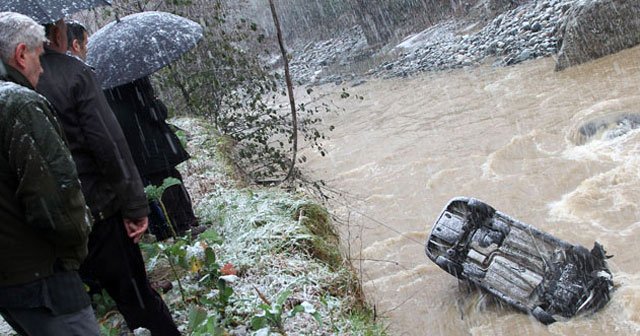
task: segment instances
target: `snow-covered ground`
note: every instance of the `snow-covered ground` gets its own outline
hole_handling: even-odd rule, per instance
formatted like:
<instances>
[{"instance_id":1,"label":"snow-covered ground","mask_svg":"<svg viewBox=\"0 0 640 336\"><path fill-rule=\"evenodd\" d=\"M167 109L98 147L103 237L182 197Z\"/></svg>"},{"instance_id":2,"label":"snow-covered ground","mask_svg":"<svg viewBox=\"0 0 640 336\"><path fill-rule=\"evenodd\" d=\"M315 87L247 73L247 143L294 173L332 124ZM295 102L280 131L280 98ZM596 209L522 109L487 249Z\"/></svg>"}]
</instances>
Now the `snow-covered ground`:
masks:
<instances>
[{"instance_id":1,"label":"snow-covered ground","mask_svg":"<svg viewBox=\"0 0 640 336\"><path fill-rule=\"evenodd\" d=\"M313 257L314 233L307 223L310 219L308 212L314 206L312 201L300 195L296 196L276 188L245 188L230 176L229 166L217 150L215 132L205 122L192 119L181 119L171 121L189 134L188 149L192 157L181 169L185 178L185 185L193 198L197 216L209 225L223 238L223 242L214 248L220 263L231 263L238 271L238 277L232 284L234 292L229 309L236 316L253 316L260 313L259 306L263 302L258 292L274 304L281 295L286 295L287 308L285 314L289 313L294 306L299 305L304 308L304 312L285 319L284 329L290 334L321 335L335 333L348 335L353 327L350 321L344 317L346 312L352 309L356 298L350 287L355 279L351 269L347 267L335 268L327 262ZM248 333L246 324L232 331L238 336ZM196 287L198 282L196 277L182 280ZM175 289L169 302L174 302L179 298ZM215 288L208 295L217 295Z\"/></svg>"},{"instance_id":2,"label":"snow-covered ground","mask_svg":"<svg viewBox=\"0 0 640 336\"><path fill-rule=\"evenodd\" d=\"M9 336L16 335L12 328L8 325L2 317L0 317L0 335L5 335Z\"/></svg>"}]
</instances>

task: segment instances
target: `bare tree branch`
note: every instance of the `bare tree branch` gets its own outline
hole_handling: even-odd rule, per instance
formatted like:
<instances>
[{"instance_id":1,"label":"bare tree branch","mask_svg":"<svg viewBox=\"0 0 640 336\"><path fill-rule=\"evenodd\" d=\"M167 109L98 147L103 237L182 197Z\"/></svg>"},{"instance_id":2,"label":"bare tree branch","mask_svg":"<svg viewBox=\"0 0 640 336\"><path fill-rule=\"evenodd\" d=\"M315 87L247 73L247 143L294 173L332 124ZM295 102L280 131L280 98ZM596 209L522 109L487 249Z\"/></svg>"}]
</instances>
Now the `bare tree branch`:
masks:
<instances>
[{"instance_id":1,"label":"bare tree branch","mask_svg":"<svg viewBox=\"0 0 640 336\"><path fill-rule=\"evenodd\" d=\"M297 131L298 127L297 122L297 116L294 97L292 81L291 79L287 54L284 44L281 29L273 0L269 0L272 15L274 22L276 28L279 46L282 54L285 74L285 79L287 86L292 118L292 131L293 155L290 168L287 175L282 182L286 181L293 177L294 170L297 154L297 139L298 141Z\"/></svg>"}]
</instances>

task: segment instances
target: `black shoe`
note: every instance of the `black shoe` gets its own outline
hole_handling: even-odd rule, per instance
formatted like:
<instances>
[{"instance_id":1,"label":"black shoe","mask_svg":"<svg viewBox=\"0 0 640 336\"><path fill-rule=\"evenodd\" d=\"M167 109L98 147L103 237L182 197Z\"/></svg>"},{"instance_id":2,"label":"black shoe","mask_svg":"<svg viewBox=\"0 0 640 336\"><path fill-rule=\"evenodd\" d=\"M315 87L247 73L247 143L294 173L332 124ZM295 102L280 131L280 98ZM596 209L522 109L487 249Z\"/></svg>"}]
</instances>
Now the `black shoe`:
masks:
<instances>
[{"instance_id":1,"label":"black shoe","mask_svg":"<svg viewBox=\"0 0 640 336\"><path fill-rule=\"evenodd\" d=\"M202 233L207 230L207 227L203 225L198 225L200 226L195 226L190 228L192 239L196 238Z\"/></svg>"}]
</instances>

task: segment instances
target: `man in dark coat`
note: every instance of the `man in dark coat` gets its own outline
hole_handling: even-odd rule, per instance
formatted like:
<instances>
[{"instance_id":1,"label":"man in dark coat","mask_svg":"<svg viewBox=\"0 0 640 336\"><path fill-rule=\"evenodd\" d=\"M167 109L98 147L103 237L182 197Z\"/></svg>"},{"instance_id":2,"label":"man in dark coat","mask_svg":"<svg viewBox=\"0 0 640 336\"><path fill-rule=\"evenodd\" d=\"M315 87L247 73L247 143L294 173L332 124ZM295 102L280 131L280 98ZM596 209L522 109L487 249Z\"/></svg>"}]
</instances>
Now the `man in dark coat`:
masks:
<instances>
[{"instance_id":1,"label":"man in dark coat","mask_svg":"<svg viewBox=\"0 0 640 336\"><path fill-rule=\"evenodd\" d=\"M77 271L86 255L91 218L83 196L75 165L65 144L62 131L53 114L49 102L33 90L42 72L39 60L45 38L43 27L22 14L3 12L0 17L0 216L2 224L0 228L0 312L6 321L21 335L99 335L99 329L83 284Z\"/></svg>"},{"instance_id":2,"label":"man in dark coat","mask_svg":"<svg viewBox=\"0 0 640 336\"><path fill-rule=\"evenodd\" d=\"M65 54L67 47L66 25L61 20L47 27L49 42L41 59L44 71L37 88L55 107L68 140L70 149L77 167L85 197L96 221L89 239L89 254L80 271L83 277L96 280L113 298L131 330L141 327L149 329L153 335L180 335L163 299L150 285L146 275L144 261L137 243L147 227L148 207L142 184L123 134L100 89L92 69L80 60Z\"/></svg>"},{"instance_id":3,"label":"man in dark coat","mask_svg":"<svg viewBox=\"0 0 640 336\"><path fill-rule=\"evenodd\" d=\"M167 108L155 95L149 77L145 77L105 91L105 95L118 120L132 152L137 153L134 160L145 185L161 186L166 178L172 177L182 181L182 177L175 167L190 157L183 147L178 138L166 122L167 114ZM183 184L172 186L165 190L162 199L171 223L176 230L178 235L183 235L187 230L198 225L192 207L191 200L187 191ZM150 217L150 229L159 241L169 237L172 233L162 211L152 211Z\"/></svg>"}]
</instances>

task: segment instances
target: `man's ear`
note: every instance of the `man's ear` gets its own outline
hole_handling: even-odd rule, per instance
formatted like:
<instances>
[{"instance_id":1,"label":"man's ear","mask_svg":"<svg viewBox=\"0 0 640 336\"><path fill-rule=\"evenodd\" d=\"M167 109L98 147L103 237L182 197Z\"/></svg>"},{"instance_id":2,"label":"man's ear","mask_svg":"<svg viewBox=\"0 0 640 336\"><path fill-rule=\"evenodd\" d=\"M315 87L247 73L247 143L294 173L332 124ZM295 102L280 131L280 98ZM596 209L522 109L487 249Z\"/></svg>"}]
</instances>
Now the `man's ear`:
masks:
<instances>
[{"instance_id":1,"label":"man's ear","mask_svg":"<svg viewBox=\"0 0 640 336\"><path fill-rule=\"evenodd\" d=\"M78 39L73 39L72 42L71 47L74 52L78 52L80 49L80 43Z\"/></svg>"},{"instance_id":2,"label":"man's ear","mask_svg":"<svg viewBox=\"0 0 640 336\"><path fill-rule=\"evenodd\" d=\"M14 56L13 61L14 59L14 64L9 64L15 67L19 70L23 70L26 69L27 65L26 54L28 51L27 45L23 43L19 43L16 47L15 49Z\"/></svg>"}]
</instances>

